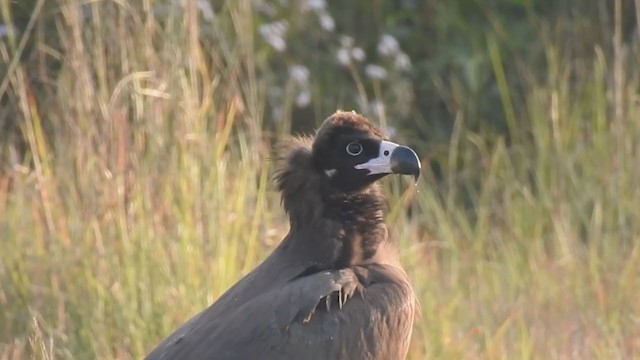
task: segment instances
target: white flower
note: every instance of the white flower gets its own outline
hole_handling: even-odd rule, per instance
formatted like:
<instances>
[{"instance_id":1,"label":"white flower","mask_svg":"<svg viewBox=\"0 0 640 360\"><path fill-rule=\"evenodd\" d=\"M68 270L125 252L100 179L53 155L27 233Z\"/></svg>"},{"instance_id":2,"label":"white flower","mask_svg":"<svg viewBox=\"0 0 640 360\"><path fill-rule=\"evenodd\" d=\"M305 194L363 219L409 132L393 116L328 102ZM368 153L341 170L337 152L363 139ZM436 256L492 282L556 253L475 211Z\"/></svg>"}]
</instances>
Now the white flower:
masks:
<instances>
[{"instance_id":1,"label":"white flower","mask_svg":"<svg viewBox=\"0 0 640 360\"><path fill-rule=\"evenodd\" d=\"M316 11L320 11L325 9L326 7L326 0L307 0L302 6L302 10L305 11L310 11L308 10Z\"/></svg>"},{"instance_id":2,"label":"white flower","mask_svg":"<svg viewBox=\"0 0 640 360\"><path fill-rule=\"evenodd\" d=\"M353 38L348 36L341 36L340 40L341 48L337 52L336 56L338 61L341 65L346 66L350 64L354 60L358 62L362 62L366 57L366 55L362 48L358 47L353 47L355 42Z\"/></svg>"},{"instance_id":3,"label":"white flower","mask_svg":"<svg viewBox=\"0 0 640 360\"><path fill-rule=\"evenodd\" d=\"M289 75L293 80L299 84L303 85L308 83L309 75L309 71L305 66L301 65L294 65L289 68Z\"/></svg>"},{"instance_id":4,"label":"white flower","mask_svg":"<svg viewBox=\"0 0 640 360\"><path fill-rule=\"evenodd\" d=\"M365 73L370 79L377 80L382 80L386 78L387 77L387 73L386 69L378 65L374 64L368 64L365 68Z\"/></svg>"},{"instance_id":5,"label":"white flower","mask_svg":"<svg viewBox=\"0 0 640 360\"><path fill-rule=\"evenodd\" d=\"M288 27L288 23L285 21L279 21L271 23L265 24L260 26L258 31L263 39L268 43L276 50L280 53L286 49L286 43L284 40L284 35Z\"/></svg>"},{"instance_id":6,"label":"white flower","mask_svg":"<svg viewBox=\"0 0 640 360\"><path fill-rule=\"evenodd\" d=\"M295 104L299 107L306 107L310 102L311 98L311 94L309 90L310 89L304 89L298 93L295 99Z\"/></svg>"},{"instance_id":7,"label":"white flower","mask_svg":"<svg viewBox=\"0 0 640 360\"><path fill-rule=\"evenodd\" d=\"M355 42L353 38L349 36L341 36L340 39L340 43L343 48L351 48L354 44Z\"/></svg>"},{"instance_id":8,"label":"white flower","mask_svg":"<svg viewBox=\"0 0 640 360\"><path fill-rule=\"evenodd\" d=\"M324 11L318 14L321 27L326 31L331 32L335 29L335 22L334 20L328 12Z\"/></svg>"},{"instance_id":9,"label":"white flower","mask_svg":"<svg viewBox=\"0 0 640 360\"><path fill-rule=\"evenodd\" d=\"M365 59L366 55L364 51L360 47L356 47L351 50L351 57L355 60L359 62L361 62Z\"/></svg>"},{"instance_id":10,"label":"white flower","mask_svg":"<svg viewBox=\"0 0 640 360\"><path fill-rule=\"evenodd\" d=\"M412 66L410 58L404 53L400 52L402 53L397 54L395 58L394 65L396 69L404 71L410 70Z\"/></svg>"},{"instance_id":11,"label":"white flower","mask_svg":"<svg viewBox=\"0 0 640 360\"><path fill-rule=\"evenodd\" d=\"M283 38L274 37L267 40L267 41L273 48L279 52L283 52L286 48L286 43Z\"/></svg>"},{"instance_id":12,"label":"white flower","mask_svg":"<svg viewBox=\"0 0 640 360\"><path fill-rule=\"evenodd\" d=\"M399 44L395 37L388 34L383 34L378 44L377 49L380 54L384 56L388 56L397 54L400 49Z\"/></svg>"},{"instance_id":13,"label":"white flower","mask_svg":"<svg viewBox=\"0 0 640 360\"><path fill-rule=\"evenodd\" d=\"M337 52L336 57L338 61L341 65L346 66L350 64L351 62L351 57L348 49L346 48L340 48Z\"/></svg>"}]
</instances>

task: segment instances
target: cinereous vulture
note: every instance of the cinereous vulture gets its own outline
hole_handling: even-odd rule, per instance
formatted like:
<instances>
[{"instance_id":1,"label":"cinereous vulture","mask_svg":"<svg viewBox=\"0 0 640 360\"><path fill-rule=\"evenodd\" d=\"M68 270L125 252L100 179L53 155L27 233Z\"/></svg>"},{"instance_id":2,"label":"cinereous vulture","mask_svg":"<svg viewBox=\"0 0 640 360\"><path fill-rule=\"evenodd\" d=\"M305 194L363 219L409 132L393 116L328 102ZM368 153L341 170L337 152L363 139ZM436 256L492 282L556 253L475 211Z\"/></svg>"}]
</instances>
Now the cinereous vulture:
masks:
<instances>
[{"instance_id":1,"label":"cinereous vulture","mask_svg":"<svg viewBox=\"0 0 640 360\"><path fill-rule=\"evenodd\" d=\"M406 273L400 265L395 243L389 238L383 215L385 199L375 182L388 174L407 174L419 177L421 163L413 150L386 140L381 130L357 113L338 111L323 122L314 138L295 138L283 146L280 168L275 177L290 224L290 230L279 246L262 263L233 286L209 307L189 320L164 340L146 358L150 360L168 359L227 360L275 359L374 359L385 360L404 359L407 354L417 302Z\"/></svg>"}]
</instances>

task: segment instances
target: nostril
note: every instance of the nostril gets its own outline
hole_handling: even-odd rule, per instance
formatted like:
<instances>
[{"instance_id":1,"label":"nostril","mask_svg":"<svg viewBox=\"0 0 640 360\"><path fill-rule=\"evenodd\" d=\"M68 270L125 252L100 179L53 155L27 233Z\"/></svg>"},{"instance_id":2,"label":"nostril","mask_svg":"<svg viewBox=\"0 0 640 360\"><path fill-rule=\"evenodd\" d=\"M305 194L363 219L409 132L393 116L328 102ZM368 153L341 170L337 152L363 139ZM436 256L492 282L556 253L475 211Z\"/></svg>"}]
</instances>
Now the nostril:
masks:
<instances>
[{"instance_id":1,"label":"nostril","mask_svg":"<svg viewBox=\"0 0 640 360\"><path fill-rule=\"evenodd\" d=\"M386 156L390 155L389 154L389 151L387 150L385 150L383 154Z\"/></svg>"}]
</instances>

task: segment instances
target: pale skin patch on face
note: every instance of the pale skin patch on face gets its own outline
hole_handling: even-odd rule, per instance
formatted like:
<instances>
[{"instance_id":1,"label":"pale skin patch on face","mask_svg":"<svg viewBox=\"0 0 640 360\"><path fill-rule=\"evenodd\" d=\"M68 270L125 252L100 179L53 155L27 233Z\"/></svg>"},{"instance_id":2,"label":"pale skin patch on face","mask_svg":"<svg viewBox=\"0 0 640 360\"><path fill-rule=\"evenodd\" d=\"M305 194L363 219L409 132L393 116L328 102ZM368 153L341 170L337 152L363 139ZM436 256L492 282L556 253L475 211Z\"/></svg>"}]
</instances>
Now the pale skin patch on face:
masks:
<instances>
[{"instance_id":1,"label":"pale skin patch on face","mask_svg":"<svg viewBox=\"0 0 640 360\"><path fill-rule=\"evenodd\" d=\"M337 170L335 169L329 169L325 170L325 175L326 173L327 177L331 178L332 177L336 174Z\"/></svg>"}]
</instances>

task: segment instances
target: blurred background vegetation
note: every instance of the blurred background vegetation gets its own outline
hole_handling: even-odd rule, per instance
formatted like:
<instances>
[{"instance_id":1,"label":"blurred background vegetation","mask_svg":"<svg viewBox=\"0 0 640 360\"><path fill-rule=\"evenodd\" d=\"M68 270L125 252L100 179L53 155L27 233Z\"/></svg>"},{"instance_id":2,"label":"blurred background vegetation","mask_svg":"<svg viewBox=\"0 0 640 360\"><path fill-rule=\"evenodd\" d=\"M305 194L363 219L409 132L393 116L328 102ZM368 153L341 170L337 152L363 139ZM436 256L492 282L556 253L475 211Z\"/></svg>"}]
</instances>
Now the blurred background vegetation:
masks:
<instances>
[{"instance_id":1,"label":"blurred background vegetation","mask_svg":"<svg viewBox=\"0 0 640 360\"><path fill-rule=\"evenodd\" d=\"M273 144L290 133L308 133L337 108L359 111L384 128L393 138L413 146L424 160L424 176L416 188L395 178L384 181L390 196L389 220L402 250L402 258L422 303L422 319L416 324L410 359L523 358L630 359L640 357L640 81L640 2L628 0L401 0L397 1L251 0L142 0L138 1L0 0L0 359L45 358L139 358L179 324L204 307L264 258L287 232L287 222L271 183Z\"/></svg>"}]
</instances>

